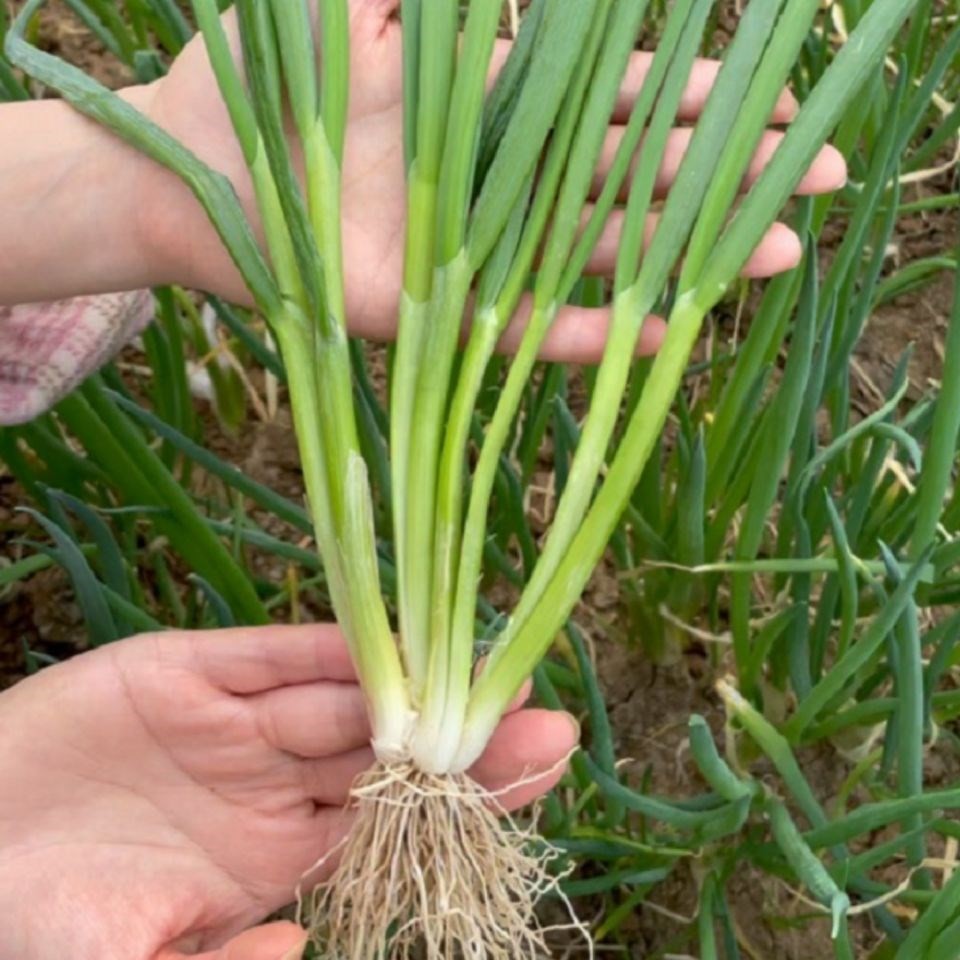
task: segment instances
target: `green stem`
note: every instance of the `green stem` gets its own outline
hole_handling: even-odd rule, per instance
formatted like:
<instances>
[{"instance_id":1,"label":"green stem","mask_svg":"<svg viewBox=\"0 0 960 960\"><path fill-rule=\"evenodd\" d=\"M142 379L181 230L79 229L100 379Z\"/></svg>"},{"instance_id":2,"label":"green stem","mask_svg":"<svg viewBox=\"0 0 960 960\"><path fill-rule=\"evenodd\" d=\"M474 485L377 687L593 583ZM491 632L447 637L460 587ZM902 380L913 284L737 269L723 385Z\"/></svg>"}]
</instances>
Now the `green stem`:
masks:
<instances>
[{"instance_id":1,"label":"green stem","mask_svg":"<svg viewBox=\"0 0 960 960\"><path fill-rule=\"evenodd\" d=\"M522 629L571 546L593 494L614 430L643 324L666 279L673 258L661 257L647 262L636 279L646 215L653 196L655 180L710 5L700 1L689 10L682 4L672 14L663 48L653 65L635 109L642 116L652 107L654 95L663 87L646 139L639 167L635 171L626 214L627 227L618 255L616 295L610 332L597 378L590 411L545 548L500 641L507 646ZM537 305L541 310L530 323L521 350L525 362L518 356L509 375L528 380L538 348L556 314L556 303L546 303L547 295L556 296L556 291L537 291ZM515 407L505 407L512 398L509 381L498 406L511 416ZM467 575L465 586L476 582Z\"/></svg>"},{"instance_id":2,"label":"green stem","mask_svg":"<svg viewBox=\"0 0 960 960\"><path fill-rule=\"evenodd\" d=\"M452 629L452 602L456 589L455 573L461 545L463 463L477 394L480 390L487 365L496 345L499 327L495 311L489 308L476 316L448 419L449 426L439 468L433 555L433 588L430 629L433 642L417 735L414 745L414 756L423 768L442 772L448 769L459 742L469 687L473 650L473 605L471 609L469 631L461 634Z\"/></svg>"},{"instance_id":3,"label":"green stem","mask_svg":"<svg viewBox=\"0 0 960 960\"><path fill-rule=\"evenodd\" d=\"M548 311L536 310L530 320L531 337L525 337L511 367L494 417L488 429L473 479L470 500L464 530L452 617L449 624L449 599L438 595L434 607L437 626L448 624L450 641L442 646L448 651L438 657L431 680L430 695L425 699L424 732L418 756L424 761L430 752L436 750L438 763L448 770L459 743L470 673L470 660L473 654L477 587L487 533L486 520L487 509L496 479L500 455L512 427L513 414L520 402L536 360L539 344L555 313L555 309ZM472 343L478 358L495 344L499 325L496 312L492 310L476 318L480 332ZM443 555L454 548L455 508L445 503L452 515L442 517L436 536L445 540ZM478 384L483 372L478 363L464 370ZM474 404L465 394L458 397L460 412ZM469 419L458 427L458 434L469 428ZM449 490L457 498L460 491ZM451 445L449 456L456 455ZM434 745L430 739L440 737Z\"/></svg>"},{"instance_id":4,"label":"green stem","mask_svg":"<svg viewBox=\"0 0 960 960\"><path fill-rule=\"evenodd\" d=\"M419 669L421 678L426 674L426 653L415 648L413 637L415 633L409 599L407 552L407 501L409 454L419 356L430 311L427 302L416 301L405 290L400 297L397 341L391 382L390 433L392 508L394 527L394 546L397 562L397 592L400 642L408 675L414 676Z\"/></svg>"},{"instance_id":5,"label":"green stem","mask_svg":"<svg viewBox=\"0 0 960 960\"><path fill-rule=\"evenodd\" d=\"M499 26L502 0L473 0L469 6L451 99L438 191L436 265L442 267L455 259L465 243L474 180L477 149L487 73Z\"/></svg>"},{"instance_id":6,"label":"green stem","mask_svg":"<svg viewBox=\"0 0 960 960\"><path fill-rule=\"evenodd\" d=\"M509 703L538 662L569 615L598 562L635 487L665 423L674 396L680 384L692 349L699 335L704 313L692 297L678 299L670 317L667 336L649 375L637 407L600 491L536 606L510 643L498 643L471 692L465 730L456 765L465 769L478 757ZM593 403L599 402L602 395L597 392Z\"/></svg>"},{"instance_id":7,"label":"green stem","mask_svg":"<svg viewBox=\"0 0 960 960\"><path fill-rule=\"evenodd\" d=\"M937 400L932 428L924 459L924 464L916 495L917 504L912 543L914 557L935 542L946 495L949 489L956 458L957 437L960 432L960 268L954 280L955 287L953 308L948 330L941 391Z\"/></svg>"},{"instance_id":8,"label":"green stem","mask_svg":"<svg viewBox=\"0 0 960 960\"><path fill-rule=\"evenodd\" d=\"M628 49L614 60L604 94L607 102L594 103L595 110L585 114L582 109L607 27L608 0L603 0L568 96L562 108L522 236L515 238L528 204L527 189L522 193L482 277L478 295L481 299L452 402L438 480L431 621L433 647L416 756L440 769L448 769L458 747L469 689L478 578L485 540L486 515L502 451L542 342L557 312L553 305L541 310L536 304L553 301L569 253L618 87L617 65L625 64L631 43L618 31L615 38ZM471 421L486 370L498 340L516 307L551 216L554 226L538 277L534 311L484 443L472 490L466 548L460 552L464 462ZM500 262L509 256L513 264Z\"/></svg>"}]
</instances>

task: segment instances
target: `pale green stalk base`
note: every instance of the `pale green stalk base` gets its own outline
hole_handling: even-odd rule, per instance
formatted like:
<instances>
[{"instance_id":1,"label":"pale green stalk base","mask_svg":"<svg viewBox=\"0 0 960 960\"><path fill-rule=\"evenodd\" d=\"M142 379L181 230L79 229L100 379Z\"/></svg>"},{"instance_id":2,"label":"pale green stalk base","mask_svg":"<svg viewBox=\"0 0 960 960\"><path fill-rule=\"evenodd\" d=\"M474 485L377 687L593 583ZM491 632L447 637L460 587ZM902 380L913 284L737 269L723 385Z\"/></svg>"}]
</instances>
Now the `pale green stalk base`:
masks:
<instances>
[{"instance_id":1,"label":"pale green stalk base","mask_svg":"<svg viewBox=\"0 0 960 960\"><path fill-rule=\"evenodd\" d=\"M444 637L435 635L431 630L434 571L434 527L436 512L436 480L445 426L444 411L448 399L450 378L473 273L465 254L434 271L433 294L419 356L412 358L418 370L408 444L408 467L401 486L395 489L395 499L405 503L402 565L406 566L405 581L404 645L419 668L411 674L415 702L421 704L428 688L437 646L444 643ZM419 671L425 663L426 669L422 675Z\"/></svg>"},{"instance_id":2,"label":"pale green stalk base","mask_svg":"<svg viewBox=\"0 0 960 960\"><path fill-rule=\"evenodd\" d=\"M390 446L391 454L391 478L393 491L406 488L409 464L410 424L413 418L417 365L429 312L429 304L415 301L405 292L401 295L398 325L398 335L391 388ZM427 671L427 651L413 644L410 639L416 634L413 621L413 614L406 600L408 593L408 576L406 563L401 561L407 551L407 510L405 497L393 496L394 547L397 558L397 587L400 642L406 671L414 686L422 683Z\"/></svg>"},{"instance_id":3,"label":"pale green stalk base","mask_svg":"<svg viewBox=\"0 0 960 960\"><path fill-rule=\"evenodd\" d=\"M313 332L289 304L286 315L271 318L287 369L295 428L307 491L308 506L317 532L317 540L337 617L342 626L360 675L377 680L365 685L377 755L389 760L406 756L414 716L409 699L406 680L381 596L366 466L358 452L351 450L343 467L341 529L337 530L330 504L331 494L327 481L329 466L321 438L322 420L316 380L323 372L330 353L315 356Z\"/></svg>"},{"instance_id":4,"label":"pale green stalk base","mask_svg":"<svg viewBox=\"0 0 960 960\"><path fill-rule=\"evenodd\" d=\"M412 755L418 766L426 772L441 773L448 771L458 750L468 699L474 649L472 628L464 637L452 631L453 599L456 591L457 561L460 557L464 463L471 421L485 371L495 348L501 327L494 309L486 309L476 316L451 407L440 466L435 537L433 608L431 626L434 641L430 672L417 728L411 747Z\"/></svg>"}]
</instances>

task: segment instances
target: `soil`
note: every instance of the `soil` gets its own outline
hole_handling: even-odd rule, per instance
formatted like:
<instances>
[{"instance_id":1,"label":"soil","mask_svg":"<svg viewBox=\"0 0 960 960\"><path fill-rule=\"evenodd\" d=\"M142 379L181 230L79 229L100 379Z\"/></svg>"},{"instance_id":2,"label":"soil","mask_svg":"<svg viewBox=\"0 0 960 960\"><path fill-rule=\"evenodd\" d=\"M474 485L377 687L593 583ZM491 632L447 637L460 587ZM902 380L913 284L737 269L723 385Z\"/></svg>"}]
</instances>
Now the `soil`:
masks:
<instances>
[{"instance_id":1,"label":"soil","mask_svg":"<svg viewBox=\"0 0 960 960\"><path fill-rule=\"evenodd\" d=\"M952 277L945 270L931 283L912 293L905 294L875 311L870 319L866 336L860 341L856 359L880 386L886 385L906 346L912 345L914 349L910 367L910 377L915 392L923 393L939 382L943 367L945 336L953 298ZM892 240L888 261L891 267L899 267L912 261L956 250L960 237L959 218L955 212L947 211L935 216L924 217L916 215L901 221ZM950 184L945 176L933 183L946 193ZM928 188L916 196L930 196Z\"/></svg>"},{"instance_id":2,"label":"soil","mask_svg":"<svg viewBox=\"0 0 960 960\"><path fill-rule=\"evenodd\" d=\"M642 654L638 640L623 626L613 565L599 569L577 614L588 634L627 778L648 783L650 792L677 797L702 791L686 751L687 722L692 713L703 714L721 738L725 715L713 687L726 668L725 657L694 642L672 666L656 667ZM908 344L916 345L910 370L914 399L928 391L941 375L945 329L952 299L952 280L945 275L875 312L857 353L854 402L869 410L876 408L877 392L886 390L895 364ZM82 651L87 645L80 614L64 574L52 568L0 596L0 689L20 680L27 670L26 649L61 659ZM730 887L730 907L746 957L816 960L832 954L827 923L784 923L789 918L809 917L810 908L787 887L742 865ZM241 466L250 476L295 499L302 495L302 480L287 411L282 408L276 420L265 424L252 419L237 437L223 435L209 411L205 415L208 442L220 456ZM630 957L657 955L677 935L696 901L697 860L682 864L668 882L660 885L637 911L626 931ZM44 16L42 31L47 45L114 87L128 81L128 73L107 59L73 19L52 3ZM955 214L917 216L901 224L890 253L888 268L953 248L960 242ZM19 544L20 538L32 532L28 518L13 511L26 499L10 478L0 475L0 559L15 560L31 551ZM822 801L831 803L850 768L825 746L801 756L804 771ZM955 753L941 745L930 751L927 773L930 785L958 781L960 770ZM854 926L862 957L880 938L865 919ZM258 572L277 581L285 572L275 564ZM921 190L949 190L952 186L942 177ZM305 618L321 616L321 609L304 609ZM912 188L904 200L919 198L921 188ZM751 772L763 777L768 771L756 763ZM288 527L275 533L290 538Z\"/></svg>"},{"instance_id":3,"label":"soil","mask_svg":"<svg viewBox=\"0 0 960 960\"><path fill-rule=\"evenodd\" d=\"M42 7L39 18L39 45L45 50L84 70L110 89L117 89L133 82L134 78L130 70L122 63L105 53L102 45L74 15L62 0L51 0ZM11 6L15 10L22 6L22 0L13 0Z\"/></svg>"}]
</instances>

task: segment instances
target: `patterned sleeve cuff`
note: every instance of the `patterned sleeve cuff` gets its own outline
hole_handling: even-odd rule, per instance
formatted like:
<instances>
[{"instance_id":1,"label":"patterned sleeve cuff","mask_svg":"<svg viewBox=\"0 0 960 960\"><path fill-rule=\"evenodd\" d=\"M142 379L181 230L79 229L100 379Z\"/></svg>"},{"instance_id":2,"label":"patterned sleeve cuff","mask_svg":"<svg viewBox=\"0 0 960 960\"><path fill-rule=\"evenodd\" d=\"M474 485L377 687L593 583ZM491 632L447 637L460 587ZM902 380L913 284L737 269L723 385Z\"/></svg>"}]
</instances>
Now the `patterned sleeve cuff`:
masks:
<instances>
[{"instance_id":1,"label":"patterned sleeve cuff","mask_svg":"<svg viewBox=\"0 0 960 960\"><path fill-rule=\"evenodd\" d=\"M150 291L84 297L50 303L0 308L0 425L23 424L47 411L109 360L148 325L153 316L153 301Z\"/></svg>"}]
</instances>

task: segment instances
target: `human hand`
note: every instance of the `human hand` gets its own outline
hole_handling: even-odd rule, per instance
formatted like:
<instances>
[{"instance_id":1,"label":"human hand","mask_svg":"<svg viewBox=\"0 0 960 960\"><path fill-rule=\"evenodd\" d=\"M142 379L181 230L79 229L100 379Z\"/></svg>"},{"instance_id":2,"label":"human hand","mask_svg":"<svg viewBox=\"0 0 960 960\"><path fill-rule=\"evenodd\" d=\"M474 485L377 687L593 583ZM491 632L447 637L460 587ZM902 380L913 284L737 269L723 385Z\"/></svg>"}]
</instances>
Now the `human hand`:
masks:
<instances>
[{"instance_id":1,"label":"human hand","mask_svg":"<svg viewBox=\"0 0 960 960\"><path fill-rule=\"evenodd\" d=\"M352 87L343 178L343 217L348 321L354 334L388 340L393 334L402 275L406 194L403 153L401 25L391 17L400 0L352 0ZM173 175L155 165L145 165L139 194L144 198L141 217L151 256L168 280L212 291L237 302L249 299L242 280L195 199ZM200 37L188 46L167 77L135 95L139 106L157 123L232 181L250 217L256 219L252 186ZM545 359L595 362L602 355L609 311L568 307L561 312L544 346ZM779 223L767 235L744 271L749 276L764 278L798 264L802 250L796 234ZM593 195L598 196L652 55L637 52L630 68L595 179ZM815 195L842 186L847 172L841 155L830 146L822 151L797 191ZM680 121L693 123L703 108L718 68L714 61L697 62L680 109ZM588 268L594 274L609 275L613 271L623 213L614 213ZM656 186L660 197L670 190L692 130L685 127L674 130ZM754 180L773 153L783 134L772 129L766 133L747 180ZM644 325L641 350L653 353L662 338L663 325L656 321ZM790 94L783 95L772 119L773 124L788 122L797 107ZM520 341L524 311L505 335L503 347L508 350ZM226 22L236 50L238 44L235 17L228 13ZM505 43L498 46L497 61L502 62L509 48Z\"/></svg>"},{"instance_id":2,"label":"human hand","mask_svg":"<svg viewBox=\"0 0 960 960\"><path fill-rule=\"evenodd\" d=\"M305 888L330 874L333 857L311 873L313 866L335 851L350 825L350 814L343 809L353 779L373 762L364 704L341 633L330 625L150 635L105 647L38 674L0 696L0 782L14 787L0 792L0 954L24 960L58 960L65 955L102 960L176 960L197 953L207 960L275 960L298 955L306 935L292 923L272 924L241 933L291 901L305 873ZM520 708L506 717L472 775L494 792L543 771L542 777L503 794L505 807L520 807L554 785L577 738L575 721L563 713Z\"/></svg>"}]
</instances>

